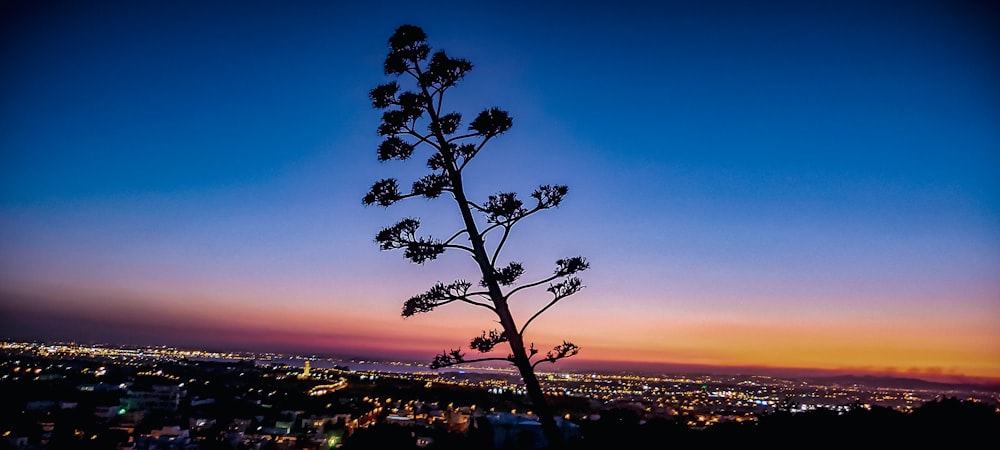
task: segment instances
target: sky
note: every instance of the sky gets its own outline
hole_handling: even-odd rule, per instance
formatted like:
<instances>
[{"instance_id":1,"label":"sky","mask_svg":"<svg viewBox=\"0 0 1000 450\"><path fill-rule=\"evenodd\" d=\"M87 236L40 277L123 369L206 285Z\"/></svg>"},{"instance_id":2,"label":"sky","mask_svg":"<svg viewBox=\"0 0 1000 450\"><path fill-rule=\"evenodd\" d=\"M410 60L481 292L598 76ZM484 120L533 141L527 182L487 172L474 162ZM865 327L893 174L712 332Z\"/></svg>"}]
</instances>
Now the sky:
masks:
<instances>
[{"instance_id":1,"label":"sky","mask_svg":"<svg viewBox=\"0 0 1000 450\"><path fill-rule=\"evenodd\" d=\"M459 304L403 319L402 302L439 281L479 280L468 256L450 253L421 266L377 247L374 234L404 217L420 217L431 234L444 237L458 229L452 200L411 199L388 208L362 205L361 198L378 178L399 177L405 184L424 174L423 160L377 161L379 111L369 105L368 90L391 79L382 72L388 37L400 24L423 27L431 47L471 61L475 67L447 98L447 107L469 116L498 106L514 116L514 128L492 142L465 172L470 194L481 200L498 191L529 192L541 184L566 184L570 192L560 207L519 223L501 259L525 264L525 280L546 277L560 258L583 255L592 267L580 275L587 287L533 321L526 340L544 350L569 339L583 350L557 367L662 365L884 373L939 380L1000 380L1000 14L995 3L984 1L839 1L511 2L45 1L5 0L0 9L0 338L322 353L426 361L496 326L487 310ZM521 323L548 300L546 292L530 292L513 300L512 309Z\"/></svg>"}]
</instances>

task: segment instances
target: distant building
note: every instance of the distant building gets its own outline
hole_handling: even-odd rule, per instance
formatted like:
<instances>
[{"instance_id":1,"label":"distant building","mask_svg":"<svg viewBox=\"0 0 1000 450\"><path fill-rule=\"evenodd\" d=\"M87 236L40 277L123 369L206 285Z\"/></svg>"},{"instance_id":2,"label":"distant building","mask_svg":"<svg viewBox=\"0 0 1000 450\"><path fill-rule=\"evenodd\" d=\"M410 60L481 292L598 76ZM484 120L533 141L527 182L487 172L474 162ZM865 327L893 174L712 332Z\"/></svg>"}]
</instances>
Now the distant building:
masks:
<instances>
[{"instance_id":1,"label":"distant building","mask_svg":"<svg viewBox=\"0 0 1000 450\"><path fill-rule=\"evenodd\" d=\"M330 425L338 425L342 426L351 421L351 413L342 413L344 414L320 415L321 416L311 415L309 418L300 418L300 425L302 429L315 430L322 430Z\"/></svg>"},{"instance_id":2,"label":"distant building","mask_svg":"<svg viewBox=\"0 0 1000 450\"><path fill-rule=\"evenodd\" d=\"M493 431L494 449L512 448L540 449L547 447L547 441L542 430L542 426L537 417L523 414L505 413L490 413L486 417ZM579 425L556 417L557 424L561 431L565 440L572 440L581 437Z\"/></svg>"},{"instance_id":3,"label":"distant building","mask_svg":"<svg viewBox=\"0 0 1000 450\"><path fill-rule=\"evenodd\" d=\"M55 409L56 405L56 402L51 400L39 400L35 401L30 401L25 404L25 409L29 411L43 411Z\"/></svg>"},{"instance_id":4,"label":"distant building","mask_svg":"<svg viewBox=\"0 0 1000 450\"><path fill-rule=\"evenodd\" d=\"M397 415L388 415L385 419L387 423L406 426L413 425L414 421L412 417Z\"/></svg>"},{"instance_id":5,"label":"distant building","mask_svg":"<svg viewBox=\"0 0 1000 450\"><path fill-rule=\"evenodd\" d=\"M143 411L174 412L178 411L182 398L186 397L186 392L183 388L183 384L178 385L151 385L147 389L137 388L131 388L127 390L127 395L120 400L120 407L126 411L138 410Z\"/></svg>"},{"instance_id":6,"label":"distant building","mask_svg":"<svg viewBox=\"0 0 1000 450\"><path fill-rule=\"evenodd\" d=\"M84 383L86 384L81 384L76 387L77 390L83 392L110 392L122 390L126 387L122 384L93 383Z\"/></svg>"},{"instance_id":7,"label":"distant building","mask_svg":"<svg viewBox=\"0 0 1000 450\"><path fill-rule=\"evenodd\" d=\"M217 421L213 418L203 417L191 417L188 419L189 425L189 429L194 430L200 430L213 427L215 426Z\"/></svg>"},{"instance_id":8,"label":"distant building","mask_svg":"<svg viewBox=\"0 0 1000 450\"><path fill-rule=\"evenodd\" d=\"M182 450L187 448L191 441L188 430L184 429L179 426L165 426L159 429L153 429L148 434L144 434L138 438L135 447L136 449L147 450Z\"/></svg>"},{"instance_id":9,"label":"distant building","mask_svg":"<svg viewBox=\"0 0 1000 450\"><path fill-rule=\"evenodd\" d=\"M420 448L425 448L431 445L433 445L434 441L433 437L423 436L417 436L416 439L415 445Z\"/></svg>"},{"instance_id":10,"label":"distant building","mask_svg":"<svg viewBox=\"0 0 1000 450\"><path fill-rule=\"evenodd\" d=\"M119 405L97 405L99 406L94 406L93 413L95 417L105 420L111 420L119 415L120 407Z\"/></svg>"},{"instance_id":11,"label":"distant building","mask_svg":"<svg viewBox=\"0 0 1000 450\"><path fill-rule=\"evenodd\" d=\"M449 408L445 413L444 419L448 426L448 430L454 432L466 433L468 430L472 415L471 407Z\"/></svg>"}]
</instances>

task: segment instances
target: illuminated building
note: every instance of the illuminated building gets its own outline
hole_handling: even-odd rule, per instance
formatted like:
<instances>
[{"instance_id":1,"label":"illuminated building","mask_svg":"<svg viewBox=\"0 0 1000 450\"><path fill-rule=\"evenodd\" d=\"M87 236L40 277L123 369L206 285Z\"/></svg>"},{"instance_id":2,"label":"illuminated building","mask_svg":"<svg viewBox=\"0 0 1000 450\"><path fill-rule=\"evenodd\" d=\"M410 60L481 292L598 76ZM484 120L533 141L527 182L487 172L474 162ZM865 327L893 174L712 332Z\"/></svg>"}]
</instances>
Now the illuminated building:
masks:
<instances>
[{"instance_id":1,"label":"illuminated building","mask_svg":"<svg viewBox=\"0 0 1000 450\"><path fill-rule=\"evenodd\" d=\"M186 394L182 384L178 385L164 385L156 384L147 389L128 389L127 396L121 399L120 404L121 408L126 411L138 410L141 411L157 411L176 412L180 404L181 400Z\"/></svg>"}]
</instances>

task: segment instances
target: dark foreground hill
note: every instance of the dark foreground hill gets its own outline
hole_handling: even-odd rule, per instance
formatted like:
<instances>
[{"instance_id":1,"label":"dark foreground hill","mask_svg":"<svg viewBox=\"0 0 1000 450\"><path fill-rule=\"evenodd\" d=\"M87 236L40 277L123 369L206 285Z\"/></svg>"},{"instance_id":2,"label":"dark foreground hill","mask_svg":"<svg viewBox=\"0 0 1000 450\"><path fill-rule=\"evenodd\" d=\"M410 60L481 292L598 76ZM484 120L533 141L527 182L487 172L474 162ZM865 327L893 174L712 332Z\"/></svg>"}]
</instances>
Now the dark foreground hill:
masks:
<instances>
[{"instance_id":1,"label":"dark foreground hill","mask_svg":"<svg viewBox=\"0 0 1000 450\"><path fill-rule=\"evenodd\" d=\"M679 420L658 419L642 423L635 412L627 410L606 411L599 420L581 422L581 437L569 443L567 450L607 450L685 448L735 448L761 445L771 448L980 448L991 442L995 444L1000 425L1000 411L991 405L951 398L926 403L908 413L882 407L858 408L845 413L821 409L800 413L778 412L760 417L757 422L724 423L701 429L692 429ZM411 431L405 427L383 424L360 431L345 441L343 449L418 449ZM423 449L456 450L517 450L538 448L528 443L514 440L497 446L489 429L482 429L465 435L438 435Z\"/></svg>"}]
</instances>

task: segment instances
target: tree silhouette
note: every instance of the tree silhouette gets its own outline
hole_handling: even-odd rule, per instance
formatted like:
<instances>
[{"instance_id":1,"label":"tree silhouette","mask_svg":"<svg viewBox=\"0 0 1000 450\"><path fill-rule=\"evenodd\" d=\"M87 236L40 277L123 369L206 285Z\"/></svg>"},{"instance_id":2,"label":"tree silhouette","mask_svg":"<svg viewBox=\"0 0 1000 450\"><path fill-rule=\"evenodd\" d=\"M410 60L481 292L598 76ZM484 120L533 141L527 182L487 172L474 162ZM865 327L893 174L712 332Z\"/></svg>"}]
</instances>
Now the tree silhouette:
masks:
<instances>
[{"instance_id":1,"label":"tree silhouette","mask_svg":"<svg viewBox=\"0 0 1000 450\"><path fill-rule=\"evenodd\" d=\"M526 345L525 334L529 325L546 310L584 287L576 274L589 268L588 262L580 256L559 259L550 275L532 282L519 282L526 269L519 261L500 263L501 254L514 226L533 214L559 206L569 189L562 185L541 185L531 193L527 204L513 192L499 192L478 203L467 197L464 171L487 143L512 128L512 118L507 112L497 108L484 109L462 130L462 114L444 111L444 96L474 67L468 60L449 57L442 49L431 54L424 31L416 25L402 25L388 40L389 51L384 64L385 74L408 82L415 90L405 90L397 80L382 84L369 91L373 107L384 110L378 132L384 138L377 151L379 161L409 159L419 147L431 149L426 165L432 172L413 182L408 193L403 191L395 178L379 179L364 197L363 204L387 207L401 200L414 197L434 199L446 193L452 195L461 217L461 222L451 236L444 240L417 234L421 222L415 218L406 218L377 232L376 240L382 250L402 250L406 258L418 264L433 260L450 249L470 255L482 275L476 284L462 279L448 283L438 282L427 291L405 301L401 312L404 318L431 311L440 306L458 302L489 310L496 316L501 330L486 330L471 339L469 347L481 357L467 359L461 348L444 351L435 357L430 367L436 368L481 361L508 361L518 369L533 407L539 418L551 447L561 445L561 435L535 373L538 364L574 356L580 350L577 345L564 340L542 356L532 343ZM511 297L526 290L544 285L551 296L548 302L519 325L508 308ZM496 346L505 342L511 351L506 357L493 356Z\"/></svg>"}]
</instances>

